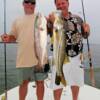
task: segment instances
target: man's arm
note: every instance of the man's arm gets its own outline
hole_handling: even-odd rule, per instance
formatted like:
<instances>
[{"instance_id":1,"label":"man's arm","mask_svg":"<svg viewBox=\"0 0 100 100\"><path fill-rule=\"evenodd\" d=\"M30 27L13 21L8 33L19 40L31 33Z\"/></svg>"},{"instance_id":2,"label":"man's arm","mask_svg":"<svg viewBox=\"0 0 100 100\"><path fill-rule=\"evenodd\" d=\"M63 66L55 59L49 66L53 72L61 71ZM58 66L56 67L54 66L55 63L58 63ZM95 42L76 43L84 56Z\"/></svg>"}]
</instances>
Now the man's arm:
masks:
<instances>
[{"instance_id":1,"label":"man's arm","mask_svg":"<svg viewBox=\"0 0 100 100\"><path fill-rule=\"evenodd\" d=\"M85 23L82 18L77 15L73 15L77 18L78 21L81 26L81 31L83 38L86 38L84 39L88 38L88 37L90 34L90 28L89 24Z\"/></svg>"}]
</instances>

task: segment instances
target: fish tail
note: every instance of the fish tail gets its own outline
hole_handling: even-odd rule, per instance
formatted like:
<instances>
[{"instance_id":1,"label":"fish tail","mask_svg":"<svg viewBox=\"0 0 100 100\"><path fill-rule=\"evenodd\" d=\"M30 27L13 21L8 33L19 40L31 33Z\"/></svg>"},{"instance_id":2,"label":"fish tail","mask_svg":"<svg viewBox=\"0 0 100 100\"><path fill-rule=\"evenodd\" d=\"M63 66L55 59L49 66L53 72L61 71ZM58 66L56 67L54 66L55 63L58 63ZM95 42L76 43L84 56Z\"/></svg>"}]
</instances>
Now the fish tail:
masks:
<instances>
[{"instance_id":1,"label":"fish tail","mask_svg":"<svg viewBox=\"0 0 100 100\"><path fill-rule=\"evenodd\" d=\"M61 80L61 76L58 76L56 72L55 84L58 85L60 85Z\"/></svg>"}]
</instances>

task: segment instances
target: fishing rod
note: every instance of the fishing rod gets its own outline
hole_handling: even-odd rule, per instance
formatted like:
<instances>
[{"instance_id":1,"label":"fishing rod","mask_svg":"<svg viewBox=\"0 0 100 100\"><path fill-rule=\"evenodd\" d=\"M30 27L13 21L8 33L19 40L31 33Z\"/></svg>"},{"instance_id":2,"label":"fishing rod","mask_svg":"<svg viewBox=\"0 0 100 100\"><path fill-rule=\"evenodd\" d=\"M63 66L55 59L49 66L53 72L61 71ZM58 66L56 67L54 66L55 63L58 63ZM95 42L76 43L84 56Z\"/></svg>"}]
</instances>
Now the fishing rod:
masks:
<instances>
[{"instance_id":1,"label":"fishing rod","mask_svg":"<svg viewBox=\"0 0 100 100\"><path fill-rule=\"evenodd\" d=\"M4 41L4 59L5 71L5 100L7 100L7 70L6 57L6 43ZM3 0L4 2L3 1L4 5L4 34L6 34L6 0Z\"/></svg>"},{"instance_id":2,"label":"fishing rod","mask_svg":"<svg viewBox=\"0 0 100 100\"><path fill-rule=\"evenodd\" d=\"M90 50L89 40L87 36L87 44L88 52L88 56L90 68L90 74L91 84L94 88L95 86L94 71L93 68L91 53ZM84 21L86 24L86 20L85 13L83 0L81 0L82 5L82 9Z\"/></svg>"}]
</instances>

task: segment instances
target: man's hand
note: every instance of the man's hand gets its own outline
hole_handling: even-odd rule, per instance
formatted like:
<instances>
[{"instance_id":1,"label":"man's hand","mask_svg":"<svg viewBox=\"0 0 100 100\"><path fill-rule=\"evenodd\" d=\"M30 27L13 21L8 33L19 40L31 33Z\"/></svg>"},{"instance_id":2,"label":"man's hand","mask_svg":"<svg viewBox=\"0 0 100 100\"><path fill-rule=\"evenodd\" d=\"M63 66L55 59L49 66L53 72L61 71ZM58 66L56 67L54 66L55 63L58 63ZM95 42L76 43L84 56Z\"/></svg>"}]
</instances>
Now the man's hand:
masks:
<instances>
[{"instance_id":1,"label":"man's hand","mask_svg":"<svg viewBox=\"0 0 100 100\"><path fill-rule=\"evenodd\" d=\"M54 13L51 13L48 18L49 21L53 23L54 23L55 19L55 17Z\"/></svg>"},{"instance_id":2,"label":"man's hand","mask_svg":"<svg viewBox=\"0 0 100 100\"><path fill-rule=\"evenodd\" d=\"M43 72L43 67L39 62L35 67L35 72Z\"/></svg>"},{"instance_id":3,"label":"man's hand","mask_svg":"<svg viewBox=\"0 0 100 100\"><path fill-rule=\"evenodd\" d=\"M84 30L83 37L86 38L90 35L90 28L89 24L85 23L83 23L83 28Z\"/></svg>"},{"instance_id":4,"label":"man's hand","mask_svg":"<svg viewBox=\"0 0 100 100\"><path fill-rule=\"evenodd\" d=\"M3 42L9 42L10 40L10 39L9 35L5 34L4 34L0 36L2 37L1 38Z\"/></svg>"},{"instance_id":5,"label":"man's hand","mask_svg":"<svg viewBox=\"0 0 100 100\"><path fill-rule=\"evenodd\" d=\"M39 61L37 65L38 68L42 68L43 67L41 63Z\"/></svg>"},{"instance_id":6,"label":"man's hand","mask_svg":"<svg viewBox=\"0 0 100 100\"><path fill-rule=\"evenodd\" d=\"M84 32L89 33L90 33L90 28L89 24L85 23L83 23Z\"/></svg>"},{"instance_id":7,"label":"man's hand","mask_svg":"<svg viewBox=\"0 0 100 100\"><path fill-rule=\"evenodd\" d=\"M1 38L3 42L15 42L16 40L16 38L12 35L3 34L2 36L1 34Z\"/></svg>"}]
</instances>

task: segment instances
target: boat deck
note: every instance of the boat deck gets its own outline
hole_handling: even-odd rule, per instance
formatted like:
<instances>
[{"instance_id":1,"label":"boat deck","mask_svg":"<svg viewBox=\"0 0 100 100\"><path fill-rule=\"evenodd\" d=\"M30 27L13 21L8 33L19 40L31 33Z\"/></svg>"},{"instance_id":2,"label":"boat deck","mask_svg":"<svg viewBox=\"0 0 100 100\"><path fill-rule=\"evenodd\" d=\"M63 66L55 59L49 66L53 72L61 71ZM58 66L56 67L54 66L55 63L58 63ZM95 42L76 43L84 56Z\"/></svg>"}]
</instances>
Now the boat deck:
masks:
<instances>
[{"instance_id":1,"label":"boat deck","mask_svg":"<svg viewBox=\"0 0 100 100\"><path fill-rule=\"evenodd\" d=\"M79 99L77 100L100 100L100 90L87 85L84 85L84 86L80 88ZM28 93L26 99L27 100L37 100L36 96L36 92L35 94L36 90L35 83L33 82L31 83L29 83L28 89ZM49 83L49 81L45 81L45 91L44 100L55 100L53 98L53 94L52 89L49 88L50 81ZM20 86L16 87L8 91L7 94L8 99L6 100L19 100L18 97L19 99L18 91L19 87ZM62 95L61 100L72 100L72 98L70 88L68 85L66 88L64 88ZM2 100L1 97L5 95L3 93L0 97L0 100Z\"/></svg>"}]
</instances>

